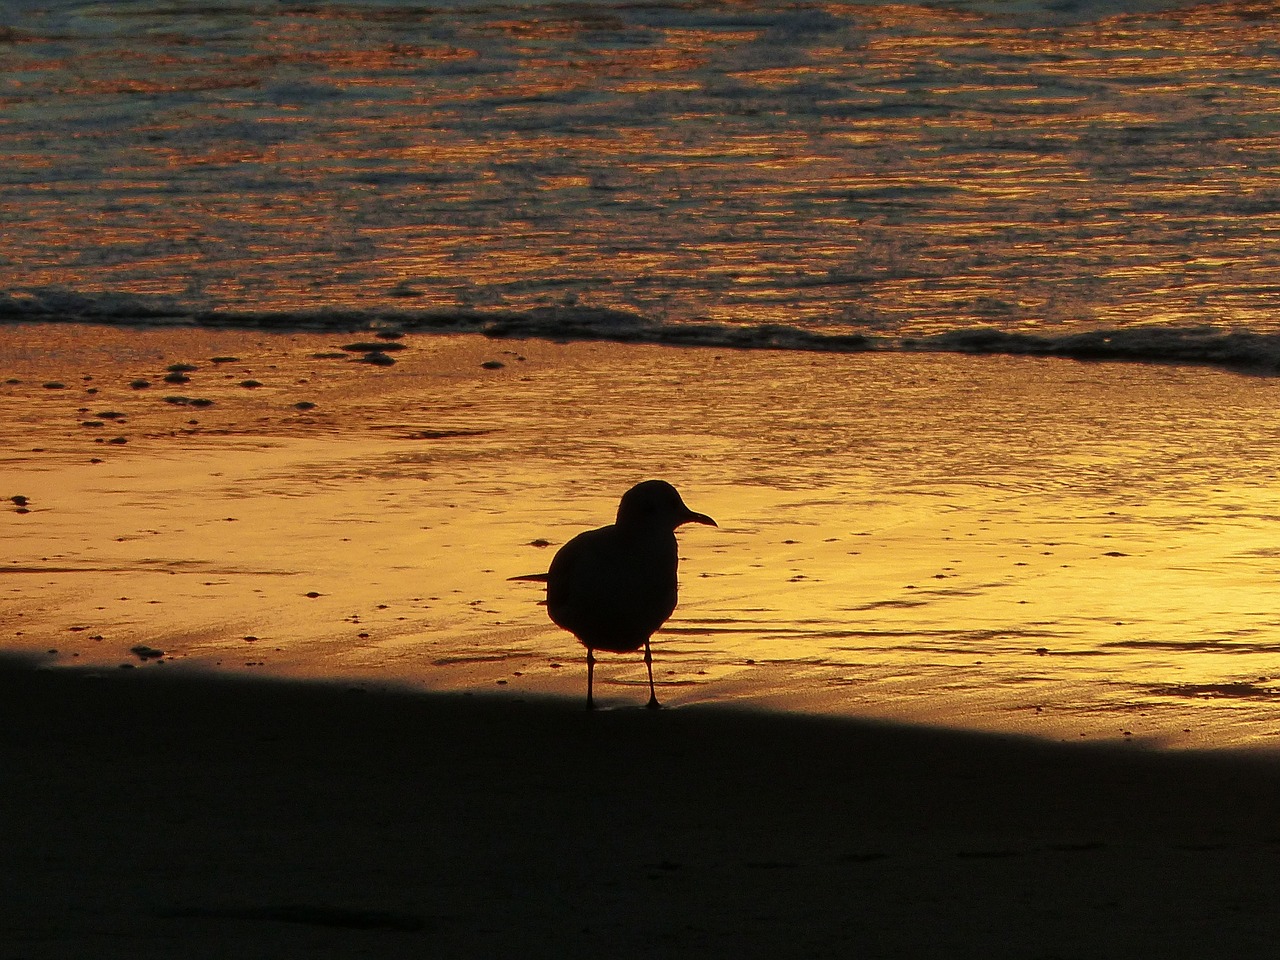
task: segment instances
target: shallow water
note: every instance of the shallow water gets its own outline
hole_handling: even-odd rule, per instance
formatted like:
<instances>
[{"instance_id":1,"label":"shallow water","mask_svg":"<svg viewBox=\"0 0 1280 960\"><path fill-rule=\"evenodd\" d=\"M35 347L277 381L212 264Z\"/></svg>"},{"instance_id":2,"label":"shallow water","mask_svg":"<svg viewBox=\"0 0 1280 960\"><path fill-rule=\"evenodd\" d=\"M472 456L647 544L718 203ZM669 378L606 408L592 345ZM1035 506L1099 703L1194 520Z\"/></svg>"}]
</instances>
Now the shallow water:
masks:
<instances>
[{"instance_id":1,"label":"shallow water","mask_svg":"<svg viewBox=\"0 0 1280 960\"><path fill-rule=\"evenodd\" d=\"M1280 294L1280 167L1275 158L1280 21L1273 3L1213 3L1172 10L1148 3L894 5L742 2L549 4L340 2L302 6L218 2L187 9L149 0L110 4L11 2L1 12L0 218L6 223L0 289L57 314L76 309L66 290L115 310L118 296L161 298L151 309L256 311L533 308L564 304L625 310L664 323L707 321L918 337L975 325L1054 335L1098 327L1205 324L1275 333Z\"/></svg>"},{"instance_id":2,"label":"shallow water","mask_svg":"<svg viewBox=\"0 0 1280 960\"><path fill-rule=\"evenodd\" d=\"M580 530L611 521L619 493L646 476L665 476L722 526L682 530L682 605L654 643L661 698L673 706L729 700L1089 739L1130 737L1177 745L1273 743L1280 734L1278 620L1271 598L1280 560L1273 485L1277 470L1276 381L1204 369L928 355L839 356L408 336L390 368L325 357L348 340L331 336L57 327L9 327L0 352L1 391L6 569L0 570L0 624L7 646L57 653L53 660L180 670L184 663L508 691L513 695L582 694L581 649L544 617L539 586L506 578L545 570L555 547ZM607 657L597 671L598 693L613 707L642 704L644 672L638 657ZM188 384L163 384L167 366L194 363ZM144 662L129 650L140 643L165 652L164 663ZM215 401L207 408L166 402L166 395ZM29 496L26 514L6 499Z\"/></svg>"}]
</instances>

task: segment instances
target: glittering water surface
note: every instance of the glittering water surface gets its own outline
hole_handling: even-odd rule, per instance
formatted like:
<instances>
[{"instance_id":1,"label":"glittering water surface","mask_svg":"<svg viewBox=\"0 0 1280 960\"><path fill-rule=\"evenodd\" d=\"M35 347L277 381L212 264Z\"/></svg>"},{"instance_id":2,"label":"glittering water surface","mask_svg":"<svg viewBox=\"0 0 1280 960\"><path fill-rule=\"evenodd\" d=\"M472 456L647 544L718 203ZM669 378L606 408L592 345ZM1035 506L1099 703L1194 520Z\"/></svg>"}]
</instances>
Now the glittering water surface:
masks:
<instances>
[{"instance_id":1,"label":"glittering water surface","mask_svg":"<svg viewBox=\"0 0 1280 960\"><path fill-rule=\"evenodd\" d=\"M249 309L537 306L560 302L629 309L657 319L790 324L919 335L980 323L1023 332L1191 322L1274 330L1280 297L1280 162L1274 149L1280 112L1280 17L1273 2L1212 3L1176 10L998 3L960 8L828 3L474 3L168 4L140 0L116 4L10 3L0 12L0 218L5 225L0 291L43 288L167 295L188 304Z\"/></svg>"}]
</instances>

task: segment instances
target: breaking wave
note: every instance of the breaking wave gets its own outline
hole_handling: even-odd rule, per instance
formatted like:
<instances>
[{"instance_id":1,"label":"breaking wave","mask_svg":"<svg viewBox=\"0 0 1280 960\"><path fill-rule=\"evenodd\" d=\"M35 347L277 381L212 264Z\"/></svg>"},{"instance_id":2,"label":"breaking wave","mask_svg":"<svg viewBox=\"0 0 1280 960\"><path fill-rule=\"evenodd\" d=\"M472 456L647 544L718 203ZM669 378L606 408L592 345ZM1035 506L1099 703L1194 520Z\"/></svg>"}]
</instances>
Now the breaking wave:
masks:
<instances>
[{"instance_id":1,"label":"breaking wave","mask_svg":"<svg viewBox=\"0 0 1280 960\"><path fill-rule=\"evenodd\" d=\"M308 310L252 311L197 308L170 297L126 294L84 294L59 288L0 293L0 323L85 323L127 326L183 326L291 331L328 331L395 330L418 333L477 334L493 338L598 341L739 349L790 350L835 353L886 352L924 352L1055 357L1086 361L1136 362L1207 365L1263 374L1280 374L1280 334L1202 326L1141 326L1049 335L1012 332L986 326L960 328L925 337L906 337L775 324L738 324L664 321L621 310L580 306L549 306L520 311L493 309L357 309L342 307Z\"/></svg>"}]
</instances>

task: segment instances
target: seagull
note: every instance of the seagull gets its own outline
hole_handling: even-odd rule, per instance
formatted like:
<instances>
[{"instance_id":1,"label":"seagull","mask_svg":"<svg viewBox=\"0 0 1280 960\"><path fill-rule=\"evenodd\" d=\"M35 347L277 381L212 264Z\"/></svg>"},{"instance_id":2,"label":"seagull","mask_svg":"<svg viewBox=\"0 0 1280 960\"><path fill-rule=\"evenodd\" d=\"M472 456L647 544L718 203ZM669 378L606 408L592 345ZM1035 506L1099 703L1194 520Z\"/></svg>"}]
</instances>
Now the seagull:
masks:
<instances>
[{"instance_id":1,"label":"seagull","mask_svg":"<svg viewBox=\"0 0 1280 960\"><path fill-rule=\"evenodd\" d=\"M675 529L688 522L717 526L712 517L689 510L673 485L661 480L647 480L631 488L621 498L615 523L574 536L556 553L546 576L548 614L556 624L574 634L587 650L587 709L594 707L592 692L596 649L625 654L643 646L650 690L649 709L660 707L654 688L650 638L677 607L678 551Z\"/></svg>"}]
</instances>

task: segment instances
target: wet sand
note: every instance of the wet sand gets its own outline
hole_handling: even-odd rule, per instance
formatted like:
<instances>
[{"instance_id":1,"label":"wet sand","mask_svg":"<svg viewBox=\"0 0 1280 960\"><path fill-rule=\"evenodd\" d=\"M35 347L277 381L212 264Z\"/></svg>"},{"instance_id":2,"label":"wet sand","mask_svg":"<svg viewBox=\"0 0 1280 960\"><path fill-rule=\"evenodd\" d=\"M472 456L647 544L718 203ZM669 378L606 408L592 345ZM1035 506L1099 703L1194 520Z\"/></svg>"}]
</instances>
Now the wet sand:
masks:
<instances>
[{"instance_id":1,"label":"wet sand","mask_svg":"<svg viewBox=\"0 0 1280 960\"><path fill-rule=\"evenodd\" d=\"M13 659L0 668L0 762L3 773L5 896L0 899L0 936L6 955L37 960L70 957L608 957L1158 958L1271 955L1280 878L1275 803L1280 793L1280 765L1261 754L1156 753L1132 746L1065 745L842 719L773 714L706 705L654 713L638 708L588 713L575 701L384 690L173 671L35 670Z\"/></svg>"},{"instance_id":2,"label":"wet sand","mask_svg":"<svg viewBox=\"0 0 1280 960\"><path fill-rule=\"evenodd\" d=\"M488 340L484 337L122 328L32 323L4 328L0 337L0 524L7 550L0 567L0 646L63 664L170 670L177 666L501 692L509 696L582 696L582 649L544 616L540 586L507 578L545 570L557 545L613 518L620 492L644 477L665 477L721 527L683 530L681 606L653 643L661 699L672 707L730 703L1029 734L1065 740L1131 740L1183 748L1280 742L1280 673L1273 596L1277 570L1273 478L1280 468L1279 381L1196 368L1100 365L1030 358L744 352L637 345ZM596 692L609 705L631 705L644 697L640 657L603 657ZM371 339L394 364L358 362L368 351L343 349Z\"/></svg>"}]
</instances>

